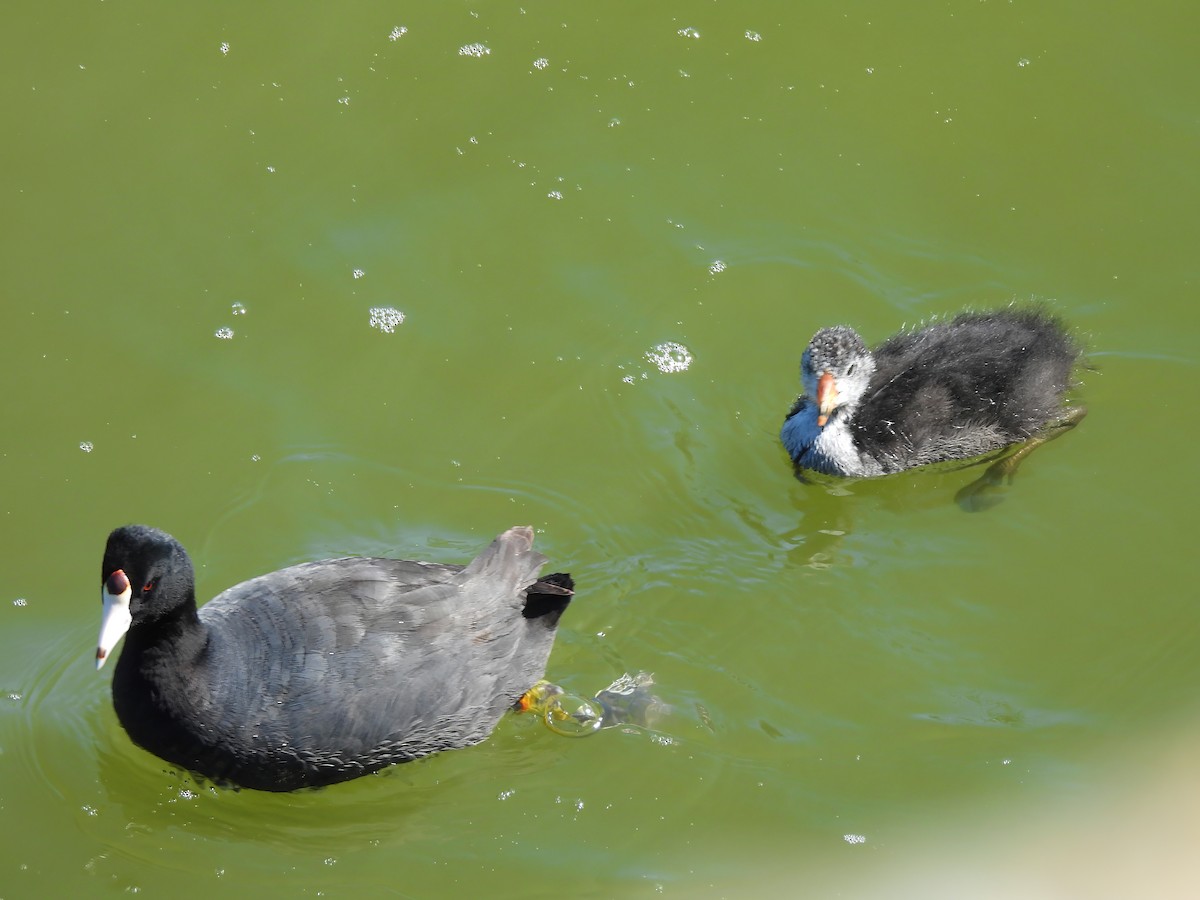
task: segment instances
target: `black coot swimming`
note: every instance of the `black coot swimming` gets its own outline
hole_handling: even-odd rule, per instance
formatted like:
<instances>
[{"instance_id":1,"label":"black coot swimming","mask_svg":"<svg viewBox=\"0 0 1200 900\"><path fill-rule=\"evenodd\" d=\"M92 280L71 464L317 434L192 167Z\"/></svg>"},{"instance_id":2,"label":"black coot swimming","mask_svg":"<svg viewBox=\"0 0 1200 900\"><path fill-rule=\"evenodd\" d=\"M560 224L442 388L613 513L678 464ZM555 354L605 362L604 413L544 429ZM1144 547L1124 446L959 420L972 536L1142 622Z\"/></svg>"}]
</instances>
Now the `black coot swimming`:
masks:
<instances>
[{"instance_id":1,"label":"black coot swimming","mask_svg":"<svg viewBox=\"0 0 1200 900\"><path fill-rule=\"evenodd\" d=\"M818 331L801 357L802 393L786 417L780 437L798 469L851 477L884 475L927 464L975 457L1028 441L1022 452L1014 453L984 479L986 487L1005 475L1010 478L1022 457L1037 444L1076 424L1087 410L1064 405L1063 398L1082 350L1058 319L1040 308L1012 308L988 312L971 312L895 335L870 351L855 330L839 325Z\"/></svg>"},{"instance_id":2,"label":"black coot swimming","mask_svg":"<svg viewBox=\"0 0 1200 900\"><path fill-rule=\"evenodd\" d=\"M296 565L233 586L197 611L192 563L183 547L167 533L144 526L125 526L109 535L101 573L104 613L97 653L98 669L123 634L125 642L111 685L116 714L133 741L161 758L221 783L276 792L344 781L390 765L485 740L505 712L542 678L560 616L572 597L573 582L568 574L538 575L547 558L532 550L533 529L517 526L505 532L467 566L384 559L344 558Z\"/></svg>"}]
</instances>

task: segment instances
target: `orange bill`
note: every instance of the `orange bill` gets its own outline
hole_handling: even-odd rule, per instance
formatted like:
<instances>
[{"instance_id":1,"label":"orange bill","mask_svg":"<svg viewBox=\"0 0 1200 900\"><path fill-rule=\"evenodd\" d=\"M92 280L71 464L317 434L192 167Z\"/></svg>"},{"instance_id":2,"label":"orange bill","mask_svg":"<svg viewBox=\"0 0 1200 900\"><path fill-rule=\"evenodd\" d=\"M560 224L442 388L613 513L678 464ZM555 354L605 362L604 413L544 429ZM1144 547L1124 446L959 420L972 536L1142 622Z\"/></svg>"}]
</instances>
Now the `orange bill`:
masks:
<instances>
[{"instance_id":1,"label":"orange bill","mask_svg":"<svg viewBox=\"0 0 1200 900\"><path fill-rule=\"evenodd\" d=\"M831 372L827 371L820 376L817 386L816 399L819 411L817 422L818 427L824 427L830 414L837 405L838 394L834 377Z\"/></svg>"}]
</instances>

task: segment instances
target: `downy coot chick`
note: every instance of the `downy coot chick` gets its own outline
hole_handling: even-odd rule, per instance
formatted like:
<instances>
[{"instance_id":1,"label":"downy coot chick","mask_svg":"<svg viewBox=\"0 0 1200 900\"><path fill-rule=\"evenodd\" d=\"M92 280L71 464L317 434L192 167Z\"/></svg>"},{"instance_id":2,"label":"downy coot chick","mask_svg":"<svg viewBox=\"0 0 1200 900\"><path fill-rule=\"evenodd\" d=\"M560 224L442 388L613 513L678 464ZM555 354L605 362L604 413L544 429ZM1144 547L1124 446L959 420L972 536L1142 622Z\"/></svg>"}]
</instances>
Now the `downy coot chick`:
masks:
<instances>
[{"instance_id":1,"label":"downy coot chick","mask_svg":"<svg viewBox=\"0 0 1200 900\"><path fill-rule=\"evenodd\" d=\"M1011 308L990 312L968 312L893 336L871 351L853 329L839 325L818 331L803 354L800 367L803 392L786 417L780 437L798 469L851 477L884 475L927 464L975 457L1028 441L1028 446L1001 461L1006 465L989 476L991 482L1013 474L1019 461L1033 446L1076 424L1087 411L1081 407L1066 407L1062 400L1082 351L1056 317L1035 308Z\"/></svg>"},{"instance_id":2,"label":"downy coot chick","mask_svg":"<svg viewBox=\"0 0 1200 900\"><path fill-rule=\"evenodd\" d=\"M104 612L97 652L98 669L124 634L126 639L111 685L116 715L133 741L161 758L216 781L262 790L284 791L347 780L399 762L484 741L507 710L542 678L559 618L571 599L573 584L569 574L537 575L547 558L532 550L533 529L519 526L504 532L467 567L386 559L339 558L293 566L233 586L197 611L192 563L183 547L167 533L144 526L125 526L109 535L101 572Z\"/></svg>"}]
</instances>

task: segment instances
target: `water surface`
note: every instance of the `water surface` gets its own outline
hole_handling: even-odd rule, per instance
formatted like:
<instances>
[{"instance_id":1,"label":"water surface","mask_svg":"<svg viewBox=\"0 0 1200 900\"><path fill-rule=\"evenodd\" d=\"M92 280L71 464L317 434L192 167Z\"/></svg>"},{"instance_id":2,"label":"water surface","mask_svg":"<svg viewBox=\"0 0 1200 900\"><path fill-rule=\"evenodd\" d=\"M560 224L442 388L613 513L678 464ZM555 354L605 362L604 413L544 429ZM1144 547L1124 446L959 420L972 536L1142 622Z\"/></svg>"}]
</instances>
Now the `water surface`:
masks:
<instances>
[{"instance_id":1,"label":"water surface","mask_svg":"<svg viewBox=\"0 0 1200 900\"><path fill-rule=\"evenodd\" d=\"M641 896L854 891L859 878L911 865L919 894L960 857L939 835L1012 834L1080 801L1137 790L1162 735L1188 726L1196 708L1198 622L1188 569L1195 493L1185 451L1198 437L1188 401L1197 367L1195 13L1166 3L1121 13L1076 3L852 4L353 4L317 11L286 4L205 6L61 2L15 13L0 80L7 112L3 153L6 430L0 442L7 593L0 601L0 806L10 827L0 855L0 895L269 893L332 896ZM508 525L534 524L540 547L581 585L550 661L550 677L586 694L626 671L650 670L673 714L657 726L566 741L528 719L507 719L488 743L323 791L284 796L212 790L131 746L110 709L107 673L93 672L99 562L108 529L135 520L171 530L194 554L200 596L293 562L353 552L463 563ZM971 472L920 473L836 486L796 482L775 436L796 390L799 353L816 327L846 321L874 342L921 318L1016 300L1044 300L1071 322L1092 350L1077 396L1092 411L1079 430L1035 453L1002 506L967 516L952 501ZM1095 820L1091 809L1060 826L1066 832Z\"/></svg>"}]
</instances>

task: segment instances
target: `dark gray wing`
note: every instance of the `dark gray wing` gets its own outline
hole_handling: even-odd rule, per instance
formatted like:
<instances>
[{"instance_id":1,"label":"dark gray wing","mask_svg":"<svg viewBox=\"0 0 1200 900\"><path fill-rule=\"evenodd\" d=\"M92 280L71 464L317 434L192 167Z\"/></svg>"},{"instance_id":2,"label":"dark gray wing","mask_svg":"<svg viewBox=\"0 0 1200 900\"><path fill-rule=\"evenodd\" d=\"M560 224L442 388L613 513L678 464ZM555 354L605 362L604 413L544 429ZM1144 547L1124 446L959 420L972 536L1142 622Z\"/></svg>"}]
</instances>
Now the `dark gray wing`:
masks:
<instances>
[{"instance_id":1,"label":"dark gray wing","mask_svg":"<svg viewBox=\"0 0 1200 900\"><path fill-rule=\"evenodd\" d=\"M211 692L206 705L213 728L240 764L260 769L265 761L306 771L364 769L472 743L487 737L504 711L541 676L554 636L552 626L522 617L526 587L535 582L544 557L530 550L531 531L512 528L467 567L377 559L337 559L291 567L232 587L200 610L210 635L204 678Z\"/></svg>"}]
</instances>

